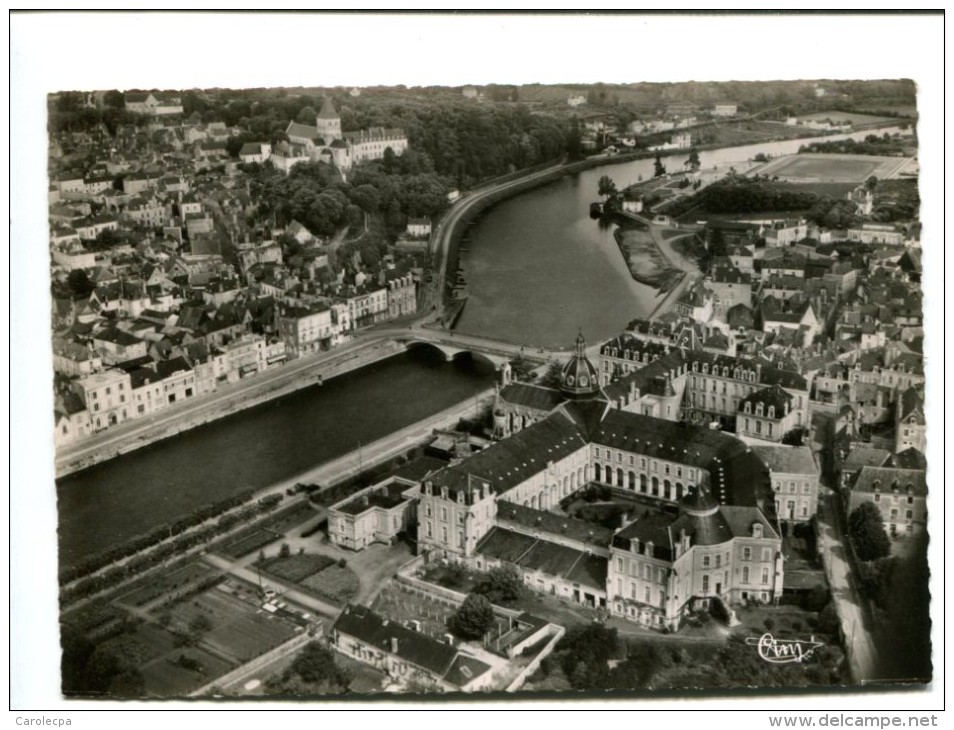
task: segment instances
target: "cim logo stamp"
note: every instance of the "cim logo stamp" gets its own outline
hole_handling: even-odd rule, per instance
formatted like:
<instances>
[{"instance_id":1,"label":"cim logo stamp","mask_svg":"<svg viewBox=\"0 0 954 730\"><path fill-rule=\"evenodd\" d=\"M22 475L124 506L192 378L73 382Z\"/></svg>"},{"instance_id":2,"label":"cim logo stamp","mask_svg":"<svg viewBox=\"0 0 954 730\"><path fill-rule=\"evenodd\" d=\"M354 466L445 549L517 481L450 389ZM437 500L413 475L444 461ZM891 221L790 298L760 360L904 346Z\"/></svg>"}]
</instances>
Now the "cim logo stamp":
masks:
<instances>
[{"instance_id":1,"label":"cim logo stamp","mask_svg":"<svg viewBox=\"0 0 954 730\"><path fill-rule=\"evenodd\" d=\"M771 633L766 633L757 638L747 638L745 642L748 645L756 646L759 655L764 661L775 664L800 663L812 657L815 651L824 644L815 640L813 635L809 640L795 639L775 639Z\"/></svg>"}]
</instances>

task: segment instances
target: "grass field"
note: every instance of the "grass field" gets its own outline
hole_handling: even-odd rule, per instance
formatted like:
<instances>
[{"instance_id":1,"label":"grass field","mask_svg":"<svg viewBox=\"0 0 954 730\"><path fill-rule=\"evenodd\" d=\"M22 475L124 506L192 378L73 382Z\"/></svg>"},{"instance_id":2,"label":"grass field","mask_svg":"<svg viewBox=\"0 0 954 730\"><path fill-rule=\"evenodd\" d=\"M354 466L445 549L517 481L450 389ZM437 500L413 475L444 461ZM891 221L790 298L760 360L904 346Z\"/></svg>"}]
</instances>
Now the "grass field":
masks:
<instances>
[{"instance_id":1,"label":"grass field","mask_svg":"<svg viewBox=\"0 0 954 730\"><path fill-rule=\"evenodd\" d=\"M197 560L165 574L153 574L135 583L131 590L119 596L116 600L127 605L137 607L142 606L165 594L180 592L205 579L211 577L213 570L210 566Z\"/></svg>"},{"instance_id":2,"label":"grass field","mask_svg":"<svg viewBox=\"0 0 954 730\"><path fill-rule=\"evenodd\" d=\"M772 167L771 174L791 178L814 178L824 180L852 180L860 182L870 176L881 166L882 162L875 158L869 160L845 158L840 156L828 160L820 157L799 155L789 157Z\"/></svg>"},{"instance_id":3,"label":"grass field","mask_svg":"<svg viewBox=\"0 0 954 730\"><path fill-rule=\"evenodd\" d=\"M692 130L693 142L699 144L717 143L726 146L734 146L750 144L771 140L796 139L808 136L805 129L779 123L755 121L742 121L740 122L727 122L702 128L697 131Z\"/></svg>"},{"instance_id":4,"label":"grass field","mask_svg":"<svg viewBox=\"0 0 954 730\"><path fill-rule=\"evenodd\" d=\"M189 634L192 622L199 616L207 618L213 627L201 636L202 643L211 651L240 663L246 662L292 638L301 629L292 623L218 590L210 590L173 608L171 612L172 618L169 629Z\"/></svg>"},{"instance_id":5,"label":"grass field","mask_svg":"<svg viewBox=\"0 0 954 730\"><path fill-rule=\"evenodd\" d=\"M300 583L306 578L325 569L334 564L334 559L323 555L307 554L298 554L285 557L275 557L256 563L256 567L270 574L293 583Z\"/></svg>"},{"instance_id":6,"label":"grass field","mask_svg":"<svg viewBox=\"0 0 954 730\"><path fill-rule=\"evenodd\" d=\"M336 565L329 566L320 572L310 576L299 583L302 586L341 603L347 603L358 591L360 586L358 576L349 568Z\"/></svg>"}]
</instances>

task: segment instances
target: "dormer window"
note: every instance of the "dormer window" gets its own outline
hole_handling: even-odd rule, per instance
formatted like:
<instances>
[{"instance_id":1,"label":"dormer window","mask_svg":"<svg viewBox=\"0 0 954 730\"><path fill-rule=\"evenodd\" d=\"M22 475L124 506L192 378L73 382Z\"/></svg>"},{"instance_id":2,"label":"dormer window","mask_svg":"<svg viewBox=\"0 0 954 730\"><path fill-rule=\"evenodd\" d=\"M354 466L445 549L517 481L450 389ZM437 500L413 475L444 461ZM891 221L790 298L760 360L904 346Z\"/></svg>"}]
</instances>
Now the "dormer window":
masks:
<instances>
[{"instance_id":1,"label":"dormer window","mask_svg":"<svg viewBox=\"0 0 954 730\"><path fill-rule=\"evenodd\" d=\"M752 536L755 538L763 538L763 527L761 523L754 523L752 526Z\"/></svg>"},{"instance_id":2,"label":"dormer window","mask_svg":"<svg viewBox=\"0 0 954 730\"><path fill-rule=\"evenodd\" d=\"M653 543L651 542L646 542L644 550L644 554L651 557L653 554Z\"/></svg>"}]
</instances>

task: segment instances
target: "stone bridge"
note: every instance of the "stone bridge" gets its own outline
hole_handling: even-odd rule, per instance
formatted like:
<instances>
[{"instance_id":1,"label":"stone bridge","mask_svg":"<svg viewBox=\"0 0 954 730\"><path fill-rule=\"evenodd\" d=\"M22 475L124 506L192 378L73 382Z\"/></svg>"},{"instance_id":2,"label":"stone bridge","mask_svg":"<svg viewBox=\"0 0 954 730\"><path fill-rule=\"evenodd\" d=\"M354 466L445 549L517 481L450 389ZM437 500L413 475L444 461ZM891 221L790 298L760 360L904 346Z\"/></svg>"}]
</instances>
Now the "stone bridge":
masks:
<instances>
[{"instance_id":1,"label":"stone bridge","mask_svg":"<svg viewBox=\"0 0 954 730\"><path fill-rule=\"evenodd\" d=\"M394 338L408 349L427 347L440 351L449 362L464 353L486 360L497 368L519 356L542 364L556 357L565 357L567 353L562 353L477 337L439 332L422 331Z\"/></svg>"}]
</instances>

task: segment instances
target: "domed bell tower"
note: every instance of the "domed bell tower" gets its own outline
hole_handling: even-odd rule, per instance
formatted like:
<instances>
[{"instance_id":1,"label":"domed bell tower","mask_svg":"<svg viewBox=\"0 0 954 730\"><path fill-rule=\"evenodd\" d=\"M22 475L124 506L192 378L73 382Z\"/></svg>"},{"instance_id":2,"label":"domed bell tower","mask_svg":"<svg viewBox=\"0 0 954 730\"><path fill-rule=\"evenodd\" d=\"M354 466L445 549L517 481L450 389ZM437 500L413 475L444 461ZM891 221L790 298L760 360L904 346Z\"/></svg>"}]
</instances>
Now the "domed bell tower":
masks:
<instances>
[{"instance_id":1,"label":"domed bell tower","mask_svg":"<svg viewBox=\"0 0 954 730\"><path fill-rule=\"evenodd\" d=\"M574 399L584 399L594 397L599 391L599 382L598 371L588 359L585 352L586 344L581 331L576 340L574 354L563 368L561 379L561 392L569 398Z\"/></svg>"}]
</instances>

